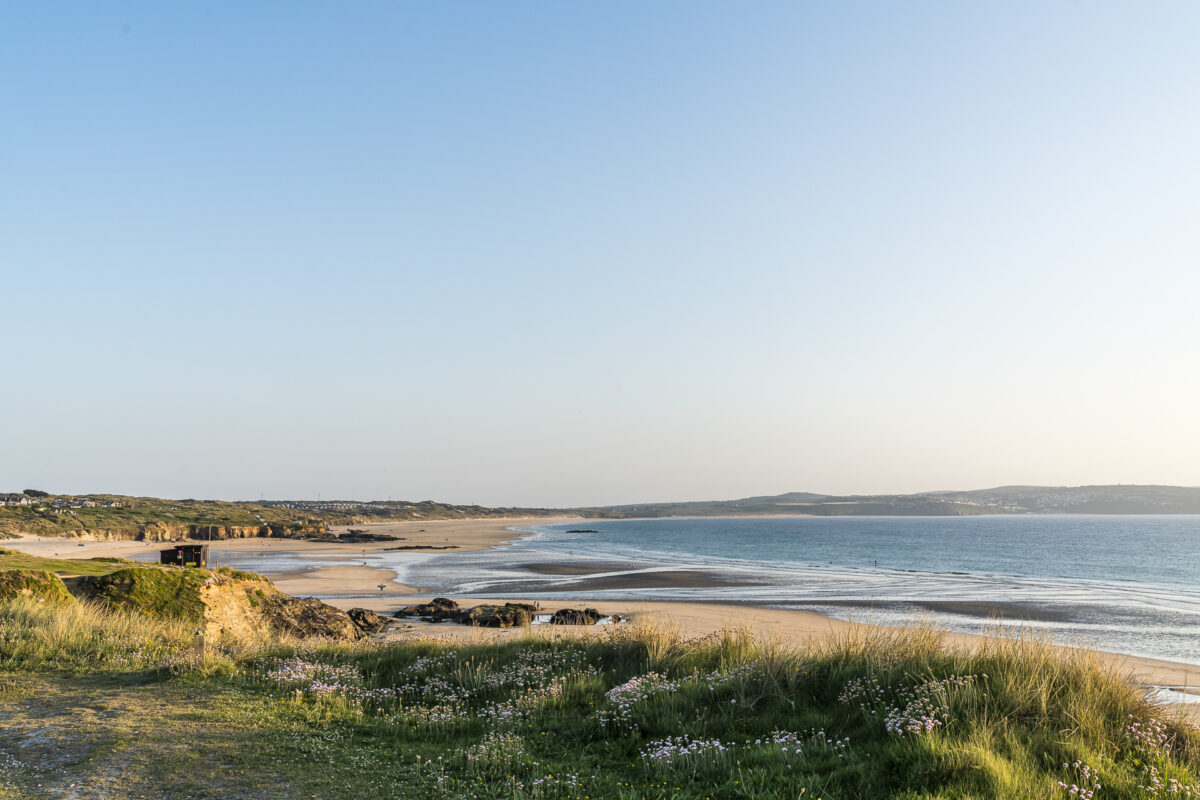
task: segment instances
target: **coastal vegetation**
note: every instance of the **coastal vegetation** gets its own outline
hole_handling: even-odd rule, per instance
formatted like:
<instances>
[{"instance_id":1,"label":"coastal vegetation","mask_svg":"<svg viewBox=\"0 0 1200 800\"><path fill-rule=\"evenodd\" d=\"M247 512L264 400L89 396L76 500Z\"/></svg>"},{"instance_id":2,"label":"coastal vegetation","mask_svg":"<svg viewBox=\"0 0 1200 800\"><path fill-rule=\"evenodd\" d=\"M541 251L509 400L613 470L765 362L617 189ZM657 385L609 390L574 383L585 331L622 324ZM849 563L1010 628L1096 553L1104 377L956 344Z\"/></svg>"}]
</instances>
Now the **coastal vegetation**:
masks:
<instances>
[{"instance_id":1,"label":"coastal vegetation","mask_svg":"<svg viewBox=\"0 0 1200 800\"><path fill-rule=\"evenodd\" d=\"M45 570L9 569L0 571L0 601L20 597L34 597L40 601L58 605L74 602L74 598L58 575Z\"/></svg>"},{"instance_id":2,"label":"coastal vegetation","mask_svg":"<svg viewBox=\"0 0 1200 800\"><path fill-rule=\"evenodd\" d=\"M34 489L0 495L0 539L22 534L69 535L103 539L141 539L159 541L181 538L219 539L257 536L321 537L332 526L377 522L573 515L601 518L764 515L851 516L965 516L1036 513L1161 514L1200 513L1200 488L1157 486L1011 487L958 492L931 492L906 495L837 496L802 492L719 501L663 503L580 508L500 508L421 501L280 501L234 502L189 499L181 500L101 494L57 495Z\"/></svg>"},{"instance_id":3,"label":"coastal vegetation","mask_svg":"<svg viewBox=\"0 0 1200 800\"><path fill-rule=\"evenodd\" d=\"M363 632L347 612L311 598L296 598L279 591L271 582L256 573L224 567L215 569L187 568L109 558L81 559L58 559L32 556L0 548L0 599L25 599L52 607L81 603L105 610L179 622L208 635L259 641L281 636L318 637L351 640L361 639Z\"/></svg>"},{"instance_id":4,"label":"coastal vegetation","mask_svg":"<svg viewBox=\"0 0 1200 800\"><path fill-rule=\"evenodd\" d=\"M870 629L795 650L733 629L690 641L648 626L617 626L589 636L529 632L516 640L471 642L299 639L287 636L213 639L198 652L187 619L90 601L58 606L25 595L0 602L0 798L68 797L433 798L893 798L1111 798L1200 797L1200 733L1146 700L1137 688L1088 657L1019 638L994 639L969 652L950 647L938 631Z\"/></svg>"},{"instance_id":5,"label":"coastal vegetation","mask_svg":"<svg viewBox=\"0 0 1200 800\"><path fill-rule=\"evenodd\" d=\"M84 559L73 559L38 556L0 547L0 569L25 569L51 571L67 575L103 575L136 563L122 558L106 557L95 557Z\"/></svg>"},{"instance_id":6,"label":"coastal vegetation","mask_svg":"<svg viewBox=\"0 0 1200 800\"><path fill-rule=\"evenodd\" d=\"M219 539L246 536L303 536L320 534L330 526L403 520L472 519L511 516L546 516L563 512L532 508L491 508L474 505L460 506L429 501L285 501L239 502L187 499L181 500L102 494L76 495L53 495L36 489L0 496L0 539L21 534L55 535L70 534L93 538L166 540L187 537Z\"/></svg>"}]
</instances>

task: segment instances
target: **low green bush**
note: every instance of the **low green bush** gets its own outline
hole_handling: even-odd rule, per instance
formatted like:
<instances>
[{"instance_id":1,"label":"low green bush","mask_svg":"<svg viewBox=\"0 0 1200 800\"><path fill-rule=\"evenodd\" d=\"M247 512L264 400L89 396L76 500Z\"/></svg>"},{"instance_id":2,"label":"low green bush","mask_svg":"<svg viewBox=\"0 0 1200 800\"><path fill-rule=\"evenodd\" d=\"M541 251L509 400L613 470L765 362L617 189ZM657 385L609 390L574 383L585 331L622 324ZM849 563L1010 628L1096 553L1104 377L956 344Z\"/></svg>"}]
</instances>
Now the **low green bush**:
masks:
<instances>
[{"instance_id":1,"label":"low green bush","mask_svg":"<svg viewBox=\"0 0 1200 800\"><path fill-rule=\"evenodd\" d=\"M191 623L202 622L205 607L200 595L200 589L211 577L210 571L199 569L144 567L132 567L97 576L86 576L79 579L80 591L97 600L114 608L140 612L156 617L177 619Z\"/></svg>"},{"instance_id":2,"label":"low green bush","mask_svg":"<svg viewBox=\"0 0 1200 800\"><path fill-rule=\"evenodd\" d=\"M15 569L0 569L0 601L24 597L29 598L37 602L45 602L58 605L76 602L60 577L51 572L43 570Z\"/></svg>"}]
</instances>

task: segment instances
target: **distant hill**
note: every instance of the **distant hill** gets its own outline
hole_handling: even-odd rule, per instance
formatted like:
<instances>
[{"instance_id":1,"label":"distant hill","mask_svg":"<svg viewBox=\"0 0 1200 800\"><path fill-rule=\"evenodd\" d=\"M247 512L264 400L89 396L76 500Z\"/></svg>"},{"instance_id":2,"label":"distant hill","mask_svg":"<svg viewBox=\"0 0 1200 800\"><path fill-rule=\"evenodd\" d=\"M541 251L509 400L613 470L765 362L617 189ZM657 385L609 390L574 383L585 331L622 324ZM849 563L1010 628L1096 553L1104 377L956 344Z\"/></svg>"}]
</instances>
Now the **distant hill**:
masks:
<instances>
[{"instance_id":1,"label":"distant hill","mask_svg":"<svg viewBox=\"0 0 1200 800\"><path fill-rule=\"evenodd\" d=\"M861 495L839 496L800 492L726 500L638 504L568 509L488 507L444 504L432 501L402 501L302 500L238 502L187 499L180 500L100 494L60 495L34 490L0 495L0 539L17 534L74 534L90 538L162 541L185 537L218 539L265 536L318 536L330 526L401 520L476 519L492 517L544 517L570 514L605 518L770 515L853 516L954 516L1011 514L1200 514L1200 487L1113 485L1072 487L1009 486L967 491L940 491L901 495Z\"/></svg>"},{"instance_id":2,"label":"distant hill","mask_svg":"<svg viewBox=\"0 0 1200 800\"><path fill-rule=\"evenodd\" d=\"M1111 485L1071 487L1007 486L981 490L928 492L900 495L861 495L839 496L794 492L771 496L758 496L734 500L622 505L581 510L601 516L626 517L711 516L781 514L824 516L953 516L1036 513L1051 514L1200 514L1200 488L1146 485Z\"/></svg>"},{"instance_id":3,"label":"distant hill","mask_svg":"<svg viewBox=\"0 0 1200 800\"><path fill-rule=\"evenodd\" d=\"M1200 514L1200 487L1184 487L1153 485L1102 485L1097 486L1062 487L1010 486L962 492L933 492L926 495L955 503L972 503L996 513L1081 513L1104 514Z\"/></svg>"}]
</instances>

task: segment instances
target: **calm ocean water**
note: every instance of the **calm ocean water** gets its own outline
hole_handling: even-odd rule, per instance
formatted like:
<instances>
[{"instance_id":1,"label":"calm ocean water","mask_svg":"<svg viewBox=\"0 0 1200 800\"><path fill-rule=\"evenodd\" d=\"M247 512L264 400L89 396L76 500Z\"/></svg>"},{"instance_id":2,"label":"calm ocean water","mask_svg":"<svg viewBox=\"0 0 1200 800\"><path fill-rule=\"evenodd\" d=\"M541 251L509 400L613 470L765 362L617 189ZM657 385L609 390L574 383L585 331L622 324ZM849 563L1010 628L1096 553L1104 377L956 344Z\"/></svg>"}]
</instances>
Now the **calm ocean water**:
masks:
<instances>
[{"instance_id":1,"label":"calm ocean water","mask_svg":"<svg viewBox=\"0 0 1200 800\"><path fill-rule=\"evenodd\" d=\"M1051 634L1056 642L1200 664L1200 516L1007 516L947 518L747 518L593 521L528 528L537 534L497 549L405 562L402 580L450 593L516 594L553 599L618 599L739 601L784 608L806 608L839 617L897 625L922 617L952 630L976 633L996 624L995 613L1002 613L1008 622ZM733 584L616 590L587 588L588 576L537 576L538 566L567 562L593 566L612 576L684 569L706 571ZM594 528L598 533L567 533L570 528Z\"/></svg>"}]
</instances>

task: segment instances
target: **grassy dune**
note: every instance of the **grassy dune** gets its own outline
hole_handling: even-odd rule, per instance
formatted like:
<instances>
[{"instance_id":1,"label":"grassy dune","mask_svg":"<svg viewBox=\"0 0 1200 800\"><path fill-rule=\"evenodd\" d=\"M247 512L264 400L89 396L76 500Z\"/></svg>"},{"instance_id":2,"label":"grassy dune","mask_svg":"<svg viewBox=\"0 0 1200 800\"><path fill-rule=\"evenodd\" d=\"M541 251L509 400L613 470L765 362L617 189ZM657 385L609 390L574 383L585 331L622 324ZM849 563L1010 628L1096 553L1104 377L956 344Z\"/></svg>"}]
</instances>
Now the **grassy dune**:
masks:
<instances>
[{"instance_id":1,"label":"grassy dune","mask_svg":"<svg viewBox=\"0 0 1200 800\"><path fill-rule=\"evenodd\" d=\"M1200 734L1145 701L1137 690L1084 655L1067 657L1037 642L998 641L972 654L950 650L934 630L863 633L797 652L734 631L690 642L644 627L586 639L534 635L500 644L450 645L431 641L345 645L281 641L212 645L202 660L193 653L188 626L82 604L59 610L20 599L0 604L0 767L0 798L88 797L557 798L1105 798L1200 797Z\"/></svg>"},{"instance_id":2,"label":"grassy dune","mask_svg":"<svg viewBox=\"0 0 1200 800\"><path fill-rule=\"evenodd\" d=\"M224 567L214 569L183 569L116 558L67 559L40 557L0 548L0 601L23 595L33 599L58 604L75 602L62 578L69 580L77 592L114 606L140 612L147 618L177 618L194 625L203 619L204 605L198 590L220 576L238 580L267 581L263 577L251 572Z\"/></svg>"}]
</instances>

